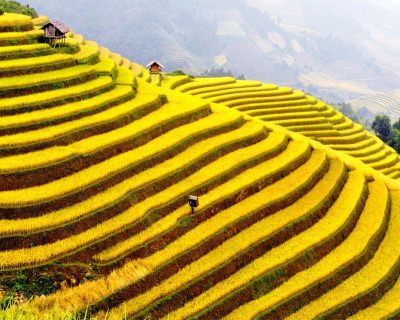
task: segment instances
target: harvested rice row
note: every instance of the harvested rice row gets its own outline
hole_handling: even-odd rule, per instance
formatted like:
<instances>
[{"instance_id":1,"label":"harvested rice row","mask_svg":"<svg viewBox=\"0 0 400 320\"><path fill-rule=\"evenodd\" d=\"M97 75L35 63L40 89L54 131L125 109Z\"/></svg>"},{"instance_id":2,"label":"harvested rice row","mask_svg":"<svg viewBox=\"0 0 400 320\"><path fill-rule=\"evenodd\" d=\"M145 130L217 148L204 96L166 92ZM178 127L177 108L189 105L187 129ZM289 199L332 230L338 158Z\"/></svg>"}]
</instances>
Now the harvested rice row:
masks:
<instances>
[{"instance_id":1,"label":"harvested rice row","mask_svg":"<svg viewBox=\"0 0 400 320\"><path fill-rule=\"evenodd\" d=\"M2 220L0 231L1 236L35 233L45 230L48 230L86 216L102 208L101 205L105 208L116 203L140 187L151 184L152 182L163 179L171 175L175 171L180 171L199 160L204 158L208 154L217 150L223 149L226 145L231 145L235 140L239 141L243 141L251 136L258 134L260 127L247 125L236 130L210 138L197 143L165 162L143 171L131 178L127 179L115 186L108 189L104 192L79 204L38 217L20 220ZM141 162L162 151L155 148L157 145L161 146L165 149L173 148L182 141L190 139L192 135L200 133L196 130L200 125L203 131L211 131L218 127L228 123L229 119L218 119L212 116L208 119L198 120L199 124L194 123L190 124L190 128L193 132L187 131L189 125L183 127L172 131L159 138L154 139L154 142L138 148L123 155L118 157L116 162L121 161L131 161L131 165ZM267 139L271 145L271 151L276 147L280 147L286 141L279 136L283 140L278 140L276 146L271 139ZM170 145L160 145L159 143L168 141ZM182 134L184 129L186 136ZM181 140L176 140L177 136ZM101 197L102 201L98 203Z\"/></svg>"}]
</instances>

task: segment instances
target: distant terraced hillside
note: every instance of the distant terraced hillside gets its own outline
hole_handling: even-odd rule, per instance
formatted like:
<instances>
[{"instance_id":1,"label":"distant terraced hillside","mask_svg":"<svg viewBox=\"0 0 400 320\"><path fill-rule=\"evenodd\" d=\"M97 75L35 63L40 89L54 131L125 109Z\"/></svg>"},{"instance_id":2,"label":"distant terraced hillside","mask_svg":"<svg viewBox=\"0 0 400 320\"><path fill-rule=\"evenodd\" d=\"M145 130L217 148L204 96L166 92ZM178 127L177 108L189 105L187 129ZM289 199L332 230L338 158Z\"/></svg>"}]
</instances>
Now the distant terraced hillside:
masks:
<instances>
[{"instance_id":1,"label":"distant terraced hillside","mask_svg":"<svg viewBox=\"0 0 400 320\"><path fill-rule=\"evenodd\" d=\"M263 84L257 81L237 80L230 78L208 79L204 78L190 79L182 75L182 77L167 77L162 85L203 99L208 102L221 104L243 112L255 118L282 126L293 132L297 132L330 147L335 150L343 152L362 161L392 178L396 179L400 178L400 165L398 153L364 129L361 125L354 123L342 114L323 102L305 94L301 91L297 91L287 87L280 87L270 84Z\"/></svg>"},{"instance_id":2,"label":"distant terraced hillside","mask_svg":"<svg viewBox=\"0 0 400 320\"><path fill-rule=\"evenodd\" d=\"M0 314L21 319L56 318L69 311L89 313L98 319L277 319L345 318L349 316L372 319L399 315L400 307L396 299L399 294L400 252L400 184L357 159L317 142L367 152L368 147L357 146L372 140L371 147L380 143L327 106L290 89L252 82L237 82L233 79L191 80L184 78L167 78L161 81L136 64L72 32L62 53L40 43L41 31L34 30L27 16L0 16L0 131L0 277L43 272L76 277L70 286L45 297L37 297L21 307L16 306ZM187 204L189 194L200 195L200 206L192 215ZM274 119L269 107L282 111L282 118ZM290 100L299 111L304 117L292 116ZM239 105L253 106L256 100L260 107L239 110ZM94 279L79 277L90 271ZM251 114L249 110L259 110L261 114ZM177 87L180 92L165 87Z\"/></svg>"},{"instance_id":3,"label":"distant terraced hillside","mask_svg":"<svg viewBox=\"0 0 400 320\"><path fill-rule=\"evenodd\" d=\"M358 99L348 101L349 104L356 109L360 109L365 108L371 112L375 114L384 114L390 117L390 118L393 123L398 121L400 118L400 97L396 95L392 94L373 94L362 97Z\"/></svg>"}]
</instances>

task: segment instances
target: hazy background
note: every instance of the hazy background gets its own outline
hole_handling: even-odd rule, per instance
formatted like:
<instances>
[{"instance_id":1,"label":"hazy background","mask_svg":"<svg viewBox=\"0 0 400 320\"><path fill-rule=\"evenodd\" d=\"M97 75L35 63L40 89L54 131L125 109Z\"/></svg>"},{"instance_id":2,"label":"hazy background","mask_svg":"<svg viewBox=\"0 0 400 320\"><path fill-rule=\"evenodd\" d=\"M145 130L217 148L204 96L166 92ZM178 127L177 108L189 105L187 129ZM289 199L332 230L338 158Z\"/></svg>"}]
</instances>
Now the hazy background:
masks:
<instances>
[{"instance_id":1,"label":"hazy background","mask_svg":"<svg viewBox=\"0 0 400 320\"><path fill-rule=\"evenodd\" d=\"M395 98L400 87L400 4L393 0L196 0L68 0L21 0L36 8L39 13L66 22L77 32L143 65L155 58L159 60L170 70L179 68L193 74L198 74L211 67L222 67L237 74L243 73L248 79L256 79L300 88L332 102L341 101L382 93Z\"/></svg>"}]
</instances>

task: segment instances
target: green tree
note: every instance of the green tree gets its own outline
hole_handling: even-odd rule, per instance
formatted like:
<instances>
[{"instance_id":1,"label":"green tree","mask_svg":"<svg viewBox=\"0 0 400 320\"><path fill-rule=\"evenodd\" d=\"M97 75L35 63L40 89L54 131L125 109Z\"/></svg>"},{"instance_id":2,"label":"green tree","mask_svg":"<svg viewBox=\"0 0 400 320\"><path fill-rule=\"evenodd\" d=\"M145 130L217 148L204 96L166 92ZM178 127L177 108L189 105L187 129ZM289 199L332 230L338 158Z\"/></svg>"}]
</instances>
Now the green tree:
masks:
<instances>
[{"instance_id":1,"label":"green tree","mask_svg":"<svg viewBox=\"0 0 400 320\"><path fill-rule=\"evenodd\" d=\"M395 149L399 154L400 152L400 131L398 129L394 128L392 130L391 137L390 146Z\"/></svg>"},{"instance_id":2,"label":"green tree","mask_svg":"<svg viewBox=\"0 0 400 320\"><path fill-rule=\"evenodd\" d=\"M385 115L377 115L374 120L372 124L372 128L375 133L383 142L388 143L390 142L391 138L392 131L391 122L389 117Z\"/></svg>"},{"instance_id":3,"label":"green tree","mask_svg":"<svg viewBox=\"0 0 400 320\"><path fill-rule=\"evenodd\" d=\"M392 127L395 129L400 131L400 118L398 121L394 123Z\"/></svg>"},{"instance_id":4,"label":"green tree","mask_svg":"<svg viewBox=\"0 0 400 320\"><path fill-rule=\"evenodd\" d=\"M28 5L23 5L16 1L6 0L0 0L0 9L2 9L4 13L5 12L23 14L28 15L34 18L38 16L35 10Z\"/></svg>"}]
</instances>

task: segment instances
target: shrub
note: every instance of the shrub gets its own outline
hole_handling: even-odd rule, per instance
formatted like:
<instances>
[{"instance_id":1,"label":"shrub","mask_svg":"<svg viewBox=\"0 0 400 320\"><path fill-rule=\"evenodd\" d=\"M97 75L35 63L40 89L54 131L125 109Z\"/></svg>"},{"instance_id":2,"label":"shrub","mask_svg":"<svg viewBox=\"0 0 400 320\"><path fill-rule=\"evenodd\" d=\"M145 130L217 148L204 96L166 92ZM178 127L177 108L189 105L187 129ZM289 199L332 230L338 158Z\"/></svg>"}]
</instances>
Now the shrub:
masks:
<instances>
[{"instance_id":1,"label":"shrub","mask_svg":"<svg viewBox=\"0 0 400 320\"><path fill-rule=\"evenodd\" d=\"M170 75L175 76L181 76L186 75L185 72L180 69L178 69L174 70L171 74L170 72Z\"/></svg>"}]
</instances>

